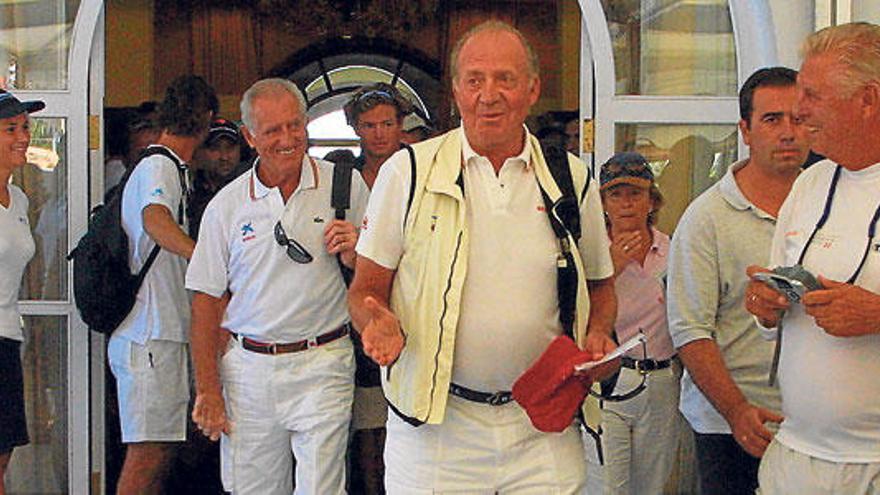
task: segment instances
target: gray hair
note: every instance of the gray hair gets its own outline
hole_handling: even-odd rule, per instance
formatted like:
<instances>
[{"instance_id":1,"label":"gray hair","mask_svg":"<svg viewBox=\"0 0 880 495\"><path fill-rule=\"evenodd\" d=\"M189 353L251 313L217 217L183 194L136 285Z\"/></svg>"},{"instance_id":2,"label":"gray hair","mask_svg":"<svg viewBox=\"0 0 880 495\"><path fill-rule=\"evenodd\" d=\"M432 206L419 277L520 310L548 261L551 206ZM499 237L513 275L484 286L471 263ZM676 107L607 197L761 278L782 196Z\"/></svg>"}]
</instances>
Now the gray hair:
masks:
<instances>
[{"instance_id":1,"label":"gray hair","mask_svg":"<svg viewBox=\"0 0 880 495\"><path fill-rule=\"evenodd\" d=\"M828 53L832 54L836 60L844 67L837 79L841 84L844 93L848 96L860 86L872 81L880 84L880 26L864 22L856 22L825 28L809 36L802 47L804 59Z\"/></svg>"},{"instance_id":2,"label":"gray hair","mask_svg":"<svg viewBox=\"0 0 880 495\"><path fill-rule=\"evenodd\" d=\"M281 78L270 78L257 81L249 88L243 94L240 106L242 121L247 128L253 130L255 125L253 118L253 102L258 98L269 95L276 95L280 93L288 93L296 99L299 105L301 113L305 115L307 107L305 99L301 91L292 81Z\"/></svg>"},{"instance_id":3,"label":"gray hair","mask_svg":"<svg viewBox=\"0 0 880 495\"><path fill-rule=\"evenodd\" d=\"M517 29L508 23L495 19L486 21L475 26L470 29L456 42L451 53L449 65L451 69L451 73L453 80L457 78L458 74L458 59L462 48L466 42L479 33L487 31L498 31L511 33L519 39L527 55L527 64L530 76L534 78L538 78L540 74L539 67L539 61L536 52L523 34Z\"/></svg>"}]
</instances>

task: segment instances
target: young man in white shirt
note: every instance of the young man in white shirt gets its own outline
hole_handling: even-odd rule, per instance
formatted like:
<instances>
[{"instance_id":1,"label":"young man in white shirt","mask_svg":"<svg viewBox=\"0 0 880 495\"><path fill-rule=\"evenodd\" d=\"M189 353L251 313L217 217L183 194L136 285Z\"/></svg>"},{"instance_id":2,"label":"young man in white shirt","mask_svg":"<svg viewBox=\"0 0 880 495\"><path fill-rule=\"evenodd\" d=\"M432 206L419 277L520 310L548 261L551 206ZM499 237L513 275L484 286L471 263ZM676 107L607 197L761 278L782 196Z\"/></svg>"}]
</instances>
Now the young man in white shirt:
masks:
<instances>
[{"instance_id":1,"label":"young man in white shirt","mask_svg":"<svg viewBox=\"0 0 880 495\"><path fill-rule=\"evenodd\" d=\"M186 413L189 396L187 349L189 329L189 298L184 287L186 264L194 249L194 242L186 233L185 207L188 184L186 165L207 134L212 117L218 111L218 101L212 88L199 76L183 76L172 82L160 107L160 125L163 130L155 146L175 157L178 162L163 154L145 156L136 166L124 188L122 200L122 223L129 240L130 268L134 274L142 268L154 247L158 245L160 250L144 279L132 311L114 332L108 344L108 360L117 382L122 439L127 445L126 457L116 490L122 494L159 492L173 453L173 444L186 441Z\"/></svg>"}]
</instances>

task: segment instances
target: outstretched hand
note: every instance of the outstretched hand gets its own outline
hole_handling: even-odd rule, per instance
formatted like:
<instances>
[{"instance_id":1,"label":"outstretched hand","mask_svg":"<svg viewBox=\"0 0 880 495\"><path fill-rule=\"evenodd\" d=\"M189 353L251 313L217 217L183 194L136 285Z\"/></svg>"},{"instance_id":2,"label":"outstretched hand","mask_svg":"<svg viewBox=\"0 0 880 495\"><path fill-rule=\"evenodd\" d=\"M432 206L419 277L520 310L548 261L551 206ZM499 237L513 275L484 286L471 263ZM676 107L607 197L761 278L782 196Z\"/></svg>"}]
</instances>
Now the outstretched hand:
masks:
<instances>
[{"instance_id":1,"label":"outstretched hand","mask_svg":"<svg viewBox=\"0 0 880 495\"><path fill-rule=\"evenodd\" d=\"M369 313L370 319L361 333L361 339L363 343L365 353L381 366L387 366L396 361L404 346L406 341L398 320L394 313L371 296L366 296L364 300L364 306Z\"/></svg>"}]
</instances>

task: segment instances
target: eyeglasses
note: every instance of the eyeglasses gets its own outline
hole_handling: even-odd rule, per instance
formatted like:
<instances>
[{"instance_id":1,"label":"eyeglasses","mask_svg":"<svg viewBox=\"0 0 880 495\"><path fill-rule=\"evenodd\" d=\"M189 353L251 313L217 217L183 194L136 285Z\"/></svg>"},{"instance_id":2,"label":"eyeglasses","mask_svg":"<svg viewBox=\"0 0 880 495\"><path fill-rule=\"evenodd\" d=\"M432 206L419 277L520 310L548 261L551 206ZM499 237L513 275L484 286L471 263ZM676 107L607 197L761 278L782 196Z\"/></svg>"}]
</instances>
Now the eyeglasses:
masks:
<instances>
[{"instance_id":1,"label":"eyeglasses","mask_svg":"<svg viewBox=\"0 0 880 495\"><path fill-rule=\"evenodd\" d=\"M295 240L287 236L285 231L279 220L276 224L274 230L275 239L278 244L286 248L286 252L289 258L297 263L304 264L310 263L313 259L312 255L300 244Z\"/></svg>"}]
</instances>

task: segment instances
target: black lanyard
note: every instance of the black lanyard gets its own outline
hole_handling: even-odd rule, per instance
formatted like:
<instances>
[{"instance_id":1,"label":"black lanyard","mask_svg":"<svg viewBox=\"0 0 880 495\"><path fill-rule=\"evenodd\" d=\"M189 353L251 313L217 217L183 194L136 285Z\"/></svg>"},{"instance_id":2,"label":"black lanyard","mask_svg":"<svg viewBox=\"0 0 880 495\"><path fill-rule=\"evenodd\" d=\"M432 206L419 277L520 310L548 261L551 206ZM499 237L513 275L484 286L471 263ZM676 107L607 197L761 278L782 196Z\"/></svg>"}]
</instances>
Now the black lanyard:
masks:
<instances>
[{"instance_id":1,"label":"black lanyard","mask_svg":"<svg viewBox=\"0 0 880 495\"><path fill-rule=\"evenodd\" d=\"M833 200L842 168L839 164L835 170L830 186L822 215L818 221L806 243L802 249L797 264L802 265L808 248L819 230L824 226L827 221L831 211ZM866 261L870 248L871 242L875 235L877 222L880 217L880 203L877 208L868 227L867 240L863 255L857 269L847 281L848 284L853 284L859 275Z\"/></svg>"}]
</instances>

